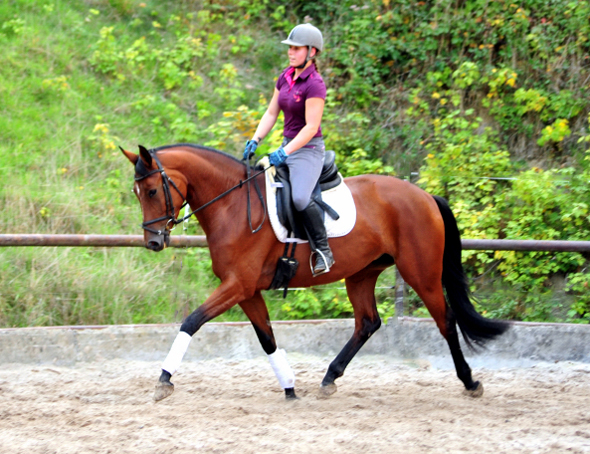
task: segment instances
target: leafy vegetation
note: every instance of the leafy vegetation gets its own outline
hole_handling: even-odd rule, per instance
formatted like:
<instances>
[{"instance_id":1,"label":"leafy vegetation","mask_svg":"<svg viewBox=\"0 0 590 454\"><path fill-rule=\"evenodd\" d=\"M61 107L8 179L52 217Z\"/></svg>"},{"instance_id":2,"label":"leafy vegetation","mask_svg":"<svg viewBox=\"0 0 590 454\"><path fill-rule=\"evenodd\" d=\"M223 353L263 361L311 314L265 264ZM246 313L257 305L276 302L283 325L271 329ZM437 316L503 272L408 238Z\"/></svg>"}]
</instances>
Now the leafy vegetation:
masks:
<instances>
[{"instance_id":1,"label":"leafy vegetation","mask_svg":"<svg viewBox=\"0 0 590 454\"><path fill-rule=\"evenodd\" d=\"M341 171L347 175L371 172L396 174L450 200L465 238L490 238L590 240L589 148L590 140L590 2L586 0L523 0L519 2L472 0L389 0L296 2L225 0L140 1L136 0L7 0L0 5L0 130L1 224L3 233L72 233L139 234L140 211L131 190L129 164L119 155L118 144L132 150L138 143L150 147L179 142L204 143L238 156L266 107L277 74L285 65L285 48L278 44L295 24L308 20L323 29L327 48L320 57L320 69L330 89L323 124L328 147L336 150ZM207 250L175 250L156 255L140 249L66 248L5 248L0 251L0 326L155 322L178 321L208 295L216 285ZM494 316L525 320L588 322L590 317L588 258L582 254L467 251L463 252L476 294L483 295L479 309ZM350 316L350 307L340 283L327 288L296 292L285 301L271 291L267 293L272 318L302 318ZM392 274L387 273L379 283L380 311L385 318L393 313ZM280 143L280 127L258 148L261 155ZM411 314L425 313L413 295ZM242 319L240 310L231 310L225 319ZM198 225L190 223L187 233L199 233Z\"/></svg>"}]
</instances>

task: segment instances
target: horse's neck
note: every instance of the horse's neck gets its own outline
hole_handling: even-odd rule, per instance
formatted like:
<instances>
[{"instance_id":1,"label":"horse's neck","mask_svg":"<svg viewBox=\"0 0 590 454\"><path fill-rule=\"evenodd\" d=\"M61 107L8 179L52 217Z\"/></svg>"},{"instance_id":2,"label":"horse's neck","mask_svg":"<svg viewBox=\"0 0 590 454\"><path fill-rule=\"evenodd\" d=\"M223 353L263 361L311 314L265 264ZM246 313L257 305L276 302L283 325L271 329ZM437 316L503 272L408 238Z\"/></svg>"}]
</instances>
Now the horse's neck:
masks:
<instances>
[{"instance_id":1,"label":"horse's neck","mask_svg":"<svg viewBox=\"0 0 590 454\"><path fill-rule=\"evenodd\" d=\"M180 172L185 176L188 185L186 199L193 211L211 201L244 179L244 167L238 162L220 153L196 149L196 151L181 152L170 161L176 162L176 170ZM206 210L195 214L203 227L210 224L210 216L216 210ZM216 207L227 204L231 200L232 192L215 203Z\"/></svg>"}]
</instances>

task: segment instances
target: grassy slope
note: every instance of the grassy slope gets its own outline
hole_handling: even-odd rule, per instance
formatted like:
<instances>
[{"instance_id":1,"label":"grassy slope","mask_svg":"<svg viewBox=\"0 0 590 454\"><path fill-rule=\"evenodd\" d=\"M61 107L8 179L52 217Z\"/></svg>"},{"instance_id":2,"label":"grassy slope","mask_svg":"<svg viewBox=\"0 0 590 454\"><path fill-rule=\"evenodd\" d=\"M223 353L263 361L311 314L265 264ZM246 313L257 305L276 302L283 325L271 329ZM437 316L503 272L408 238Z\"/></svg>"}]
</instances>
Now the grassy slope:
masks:
<instances>
[{"instance_id":1,"label":"grassy slope","mask_svg":"<svg viewBox=\"0 0 590 454\"><path fill-rule=\"evenodd\" d=\"M52 3L21 1L0 5L0 23L16 19L23 29L8 30L2 40L0 55L0 105L3 113L0 117L0 175L3 182L0 196L2 232L55 233L106 233L139 234L140 209L131 194L131 168L117 150L105 150L94 136L132 148L140 141L148 146L170 142L164 128L154 128L150 122L155 116L129 106L143 95L153 93L157 98L165 95L151 80L135 80L132 86L114 83L92 69L88 58L103 26L114 24L122 28L134 17L151 27L149 19L161 16L169 5L160 6L160 11L135 5L126 18L106 2L57 1ZM139 249L50 248L1 248L0 307L0 326L156 322L179 321L187 310L205 297L214 285L207 250L169 251L157 256ZM97 133L93 132L97 124L109 124ZM146 30L133 30L137 36ZM166 102L163 98L155 107Z\"/></svg>"},{"instance_id":2,"label":"grassy slope","mask_svg":"<svg viewBox=\"0 0 590 454\"><path fill-rule=\"evenodd\" d=\"M0 231L8 233L54 233L139 234L140 210L131 190L132 169L114 145L134 149L138 143L150 146L186 141L202 143L211 138L205 128L226 108L236 108L240 103L252 101L273 88L263 78L249 77L241 84L236 80L224 84L221 75L228 57L249 76L252 59L259 62L259 71L275 71L282 62L272 39L245 47L242 52L232 53L229 35L238 34L240 25L203 19L203 29L192 32L204 41L206 56L192 63L203 83L199 88L186 83L167 91L157 76L158 66L128 73L120 62L122 78L103 74L90 64L103 27L114 27L115 44L126 49L143 36L152 50L173 45L176 37L169 18L199 12L197 2L177 2L91 1L57 0L53 2L14 0L0 5L0 24L4 24L0 38L0 132L0 176L3 182L0 194ZM151 323L179 321L205 299L216 285L207 249L169 250L159 254L136 248L0 248L0 326L23 326L125 323ZM284 318L283 301L270 293L270 310L272 318ZM237 308L219 318L226 321L245 318ZM344 298L330 296L329 307L348 307ZM321 313L320 296L311 296ZM225 93L213 93L219 85L228 89ZM199 233L193 224L188 234ZM174 128L179 122L187 127Z\"/></svg>"}]
</instances>

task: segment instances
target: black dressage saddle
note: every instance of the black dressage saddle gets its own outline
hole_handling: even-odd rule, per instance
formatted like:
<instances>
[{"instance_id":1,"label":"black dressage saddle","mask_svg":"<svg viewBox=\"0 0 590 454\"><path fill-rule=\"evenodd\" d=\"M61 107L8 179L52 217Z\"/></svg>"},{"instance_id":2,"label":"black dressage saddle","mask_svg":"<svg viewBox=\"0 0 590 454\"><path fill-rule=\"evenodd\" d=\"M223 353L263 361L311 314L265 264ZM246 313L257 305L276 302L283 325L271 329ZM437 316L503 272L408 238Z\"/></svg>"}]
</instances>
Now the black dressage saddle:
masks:
<instances>
[{"instance_id":1,"label":"black dressage saddle","mask_svg":"<svg viewBox=\"0 0 590 454\"><path fill-rule=\"evenodd\" d=\"M289 180L289 170L287 165L283 164L276 167L275 183L277 184L276 196L276 200L278 219L288 232L293 232L293 236L303 240L307 240L307 235L304 228L299 214L293 204L291 196L291 186ZM322 200L322 192L333 188L337 186L342 182L342 178L338 171L335 161L335 151L326 151L322 171L318 182L312 193L312 198L322 209L326 213L334 220L340 219L338 213Z\"/></svg>"},{"instance_id":2,"label":"black dressage saddle","mask_svg":"<svg viewBox=\"0 0 590 454\"><path fill-rule=\"evenodd\" d=\"M288 232L288 236L307 241L308 237L299 214L292 203L291 190L288 165L277 166L275 175L277 212L279 220ZM338 213L322 200L322 192L336 187L343 181L335 163L335 151L326 151L322 171L318 182L312 193L312 198L321 209L335 220L339 218ZM283 288L283 298L286 297L290 280L294 277L298 269L299 264L295 256L296 242L291 243L287 241L283 255L278 260L275 275L268 289L276 289Z\"/></svg>"}]
</instances>

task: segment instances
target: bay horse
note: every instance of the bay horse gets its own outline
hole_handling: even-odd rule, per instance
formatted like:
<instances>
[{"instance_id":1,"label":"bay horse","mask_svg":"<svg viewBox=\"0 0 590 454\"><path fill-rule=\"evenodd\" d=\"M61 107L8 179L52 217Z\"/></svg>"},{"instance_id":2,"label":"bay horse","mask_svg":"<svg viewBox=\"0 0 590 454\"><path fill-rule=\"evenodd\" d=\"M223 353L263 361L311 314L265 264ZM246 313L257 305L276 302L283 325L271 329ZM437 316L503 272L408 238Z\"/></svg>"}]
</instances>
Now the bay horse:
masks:
<instances>
[{"instance_id":1,"label":"bay horse","mask_svg":"<svg viewBox=\"0 0 590 454\"><path fill-rule=\"evenodd\" d=\"M377 280L382 271L395 264L403 278L422 300L448 344L458 377L464 385L466 394L477 397L483 393L483 385L474 379L460 347L457 324L468 346L480 345L502 334L508 327L507 322L488 319L477 313L470 299L461 261L461 241L455 218L445 199L431 195L411 183L390 176L364 175L344 179L355 201L357 213L356 223L349 235L329 240L336 262L330 272L313 278L309 267L300 266L290 285L294 287L310 287L344 279L348 296L354 311L355 326L352 336L329 366L320 386L320 392L328 397L336 391L335 380L342 376L350 361L381 324L374 293ZM180 222L177 218L184 203L197 208L194 213L207 238L214 274L222 281L205 302L186 318L163 364L154 397L157 402L173 393L174 387L170 380L180 364L192 337L203 325L237 304L241 307L250 321L278 379L287 399L296 398L294 386L295 378L283 350L278 350L262 291L269 288L284 247L277 239L269 222L264 222L267 214L263 203L251 203L245 182L251 171L244 162L220 151L192 144L175 144L149 150L140 145L138 155L120 148L135 168L134 191L142 207L145 246L159 252L169 245L171 229ZM310 253L309 245L305 242L296 249L295 259L305 264ZM265 191L265 179L262 171L249 178ZM252 223L260 222L259 230L252 230Z\"/></svg>"}]
</instances>

